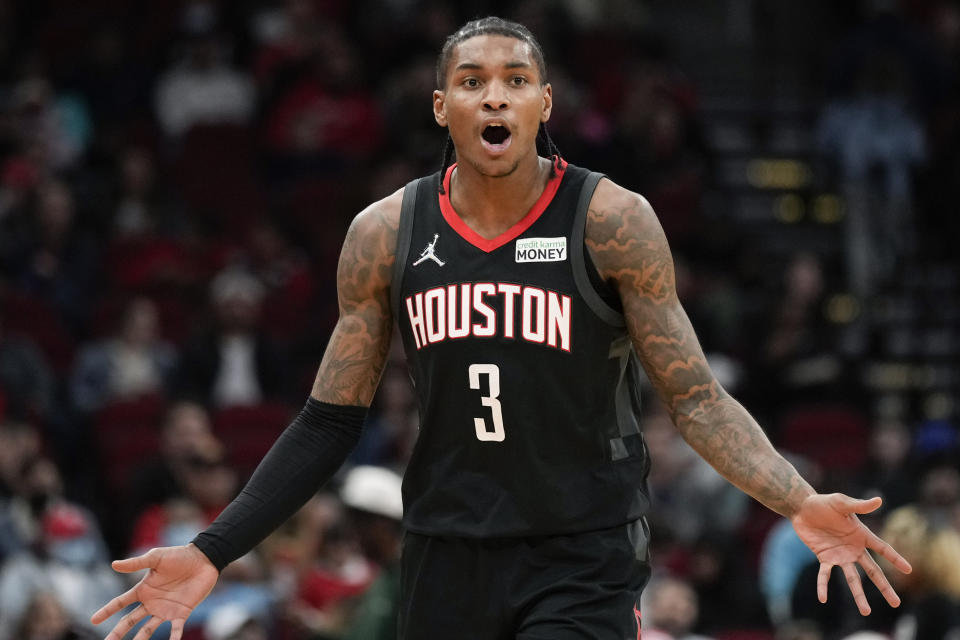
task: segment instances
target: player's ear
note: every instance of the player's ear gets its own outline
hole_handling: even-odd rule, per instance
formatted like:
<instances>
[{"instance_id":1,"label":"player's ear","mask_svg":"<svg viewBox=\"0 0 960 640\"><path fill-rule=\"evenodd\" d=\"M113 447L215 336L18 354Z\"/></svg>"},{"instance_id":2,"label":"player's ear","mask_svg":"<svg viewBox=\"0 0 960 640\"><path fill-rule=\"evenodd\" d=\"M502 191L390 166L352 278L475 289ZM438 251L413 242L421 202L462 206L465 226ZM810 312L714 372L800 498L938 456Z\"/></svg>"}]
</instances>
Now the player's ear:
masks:
<instances>
[{"instance_id":1,"label":"player's ear","mask_svg":"<svg viewBox=\"0 0 960 640\"><path fill-rule=\"evenodd\" d=\"M435 90L433 93L433 109L436 122L442 127L447 127L447 121L445 113L445 95L443 91L439 90Z\"/></svg>"},{"instance_id":2,"label":"player's ear","mask_svg":"<svg viewBox=\"0 0 960 640\"><path fill-rule=\"evenodd\" d=\"M542 105L541 122L547 122L549 119L552 112L552 85L546 83L542 89Z\"/></svg>"}]
</instances>

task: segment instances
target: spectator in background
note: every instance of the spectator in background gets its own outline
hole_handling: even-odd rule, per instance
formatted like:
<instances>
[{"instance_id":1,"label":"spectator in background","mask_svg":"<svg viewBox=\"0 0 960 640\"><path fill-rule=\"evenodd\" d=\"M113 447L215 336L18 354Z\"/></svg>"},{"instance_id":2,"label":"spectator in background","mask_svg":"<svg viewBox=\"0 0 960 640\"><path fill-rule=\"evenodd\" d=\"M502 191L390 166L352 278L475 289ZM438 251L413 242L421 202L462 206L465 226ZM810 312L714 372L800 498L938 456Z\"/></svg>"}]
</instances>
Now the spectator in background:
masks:
<instances>
[{"instance_id":1,"label":"spectator in background","mask_svg":"<svg viewBox=\"0 0 960 640\"><path fill-rule=\"evenodd\" d=\"M258 547L258 553L264 560L268 579L281 614L274 626L275 637L284 640L302 635L301 631L300 613L306 615L309 608L302 603L299 592L308 576L312 573L321 555L327 553L329 532L339 525L343 517L343 507L338 498L328 493L322 493L315 496Z\"/></svg>"},{"instance_id":2,"label":"spectator in background","mask_svg":"<svg viewBox=\"0 0 960 640\"><path fill-rule=\"evenodd\" d=\"M134 552L144 552L156 546L185 544L210 523L236 494L237 474L226 462L224 447L218 440L203 438L198 443L198 448L191 452L177 468L177 483L183 490L182 495L171 498L162 503L152 505L142 512L135 524L130 549ZM251 552L223 571L222 580L204 603L196 609L188 624L188 628L200 627L205 624L210 616L222 606L230 605L242 608L252 616L266 618L274 597L264 579L263 567L256 554Z\"/></svg>"},{"instance_id":3,"label":"spectator in background","mask_svg":"<svg viewBox=\"0 0 960 640\"><path fill-rule=\"evenodd\" d=\"M32 75L20 81L13 89L13 110L17 131L24 149L36 145L33 155L42 161L40 167L57 173L73 168L82 157L92 136L92 125L84 102L74 95L57 95L49 80L41 75Z\"/></svg>"},{"instance_id":4,"label":"spectator in background","mask_svg":"<svg viewBox=\"0 0 960 640\"><path fill-rule=\"evenodd\" d=\"M32 599L23 614L14 637L18 640L96 640L97 636L88 629L81 628L73 621L56 594L44 591L40 591L35 593Z\"/></svg>"},{"instance_id":5,"label":"spectator in background","mask_svg":"<svg viewBox=\"0 0 960 640\"><path fill-rule=\"evenodd\" d=\"M85 412L95 411L107 403L148 395L165 395L176 361L176 349L159 337L158 316L156 305L150 299L139 297L130 301L124 312L117 334L84 347L77 357L71 377L70 390L74 406Z\"/></svg>"},{"instance_id":6,"label":"spectator in background","mask_svg":"<svg viewBox=\"0 0 960 640\"><path fill-rule=\"evenodd\" d=\"M960 533L947 524L937 523L918 507L910 505L894 510L888 517L881 534L890 544L896 545L915 568L911 574L892 577L892 583L903 598L903 605L898 611L894 635L897 640L950 640L960 634Z\"/></svg>"},{"instance_id":7,"label":"spectator in background","mask_svg":"<svg viewBox=\"0 0 960 640\"><path fill-rule=\"evenodd\" d=\"M380 573L363 595L349 625L342 640L394 640L397 636L397 624L400 602L400 565L403 507L401 492L402 478L395 473L381 467L359 466L348 471L340 493L357 533L364 555L380 568Z\"/></svg>"},{"instance_id":8,"label":"spectator in background","mask_svg":"<svg viewBox=\"0 0 960 640\"><path fill-rule=\"evenodd\" d=\"M642 624L644 636L650 635L656 638L666 635L665 640L709 640L709 638L691 633L697 621L699 604L695 592L687 582L671 576L663 576L652 580L643 593L641 609L643 613ZM648 634L648 629L655 632L659 634Z\"/></svg>"},{"instance_id":9,"label":"spectator in background","mask_svg":"<svg viewBox=\"0 0 960 640\"><path fill-rule=\"evenodd\" d=\"M848 282L854 293L865 298L888 281L901 259L914 251L915 222L913 218L914 198L913 172L925 162L927 155L926 134L918 113L932 102L939 89L934 69L938 67L932 51L902 22L892 14L895 3L872 2L864 4L878 15L843 44L831 68L840 78L839 94L825 106L817 126L817 136L820 148L839 170L841 190L846 204L845 244Z\"/></svg>"},{"instance_id":10,"label":"spectator in background","mask_svg":"<svg viewBox=\"0 0 960 640\"><path fill-rule=\"evenodd\" d=\"M102 227L109 233L108 250L104 266L110 287L133 292L154 291L176 291L182 294L198 279L197 263L189 249L189 234L193 228L181 208L174 203L172 194L158 179L155 155L144 146L131 146L123 151L117 162L117 175L113 177L115 191L110 199L104 198Z\"/></svg>"},{"instance_id":11,"label":"spectator in background","mask_svg":"<svg viewBox=\"0 0 960 640\"><path fill-rule=\"evenodd\" d=\"M918 490L917 501L933 524L937 525L952 526L955 515L960 507L960 474L956 458L949 456L940 456L926 462L926 469L921 477Z\"/></svg>"},{"instance_id":12,"label":"spectator in background","mask_svg":"<svg viewBox=\"0 0 960 640\"><path fill-rule=\"evenodd\" d=\"M183 230L183 222L175 218L174 212L164 198L164 191L158 186L156 161L152 153L144 147L135 146L125 150L120 157L119 166L119 185L113 212L112 222L113 234L116 239L128 240L173 234Z\"/></svg>"},{"instance_id":13,"label":"spectator in background","mask_svg":"<svg viewBox=\"0 0 960 640\"><path fill-rule=\"evenodd\" d=\"M0 233L0 268L8 270L16 257L18 233L23 225L24 211L32 194L37 186L45 177L46 172L41 165L42 158L33 157L40 153L40 145L34 145L25 152L5 158L0 169Z\"/></svg>"},{"instance_id":14,"label":"spectator in background","mask_svg":"<svg viewBox=\"0 0 960 640\"><path fill-rule=\"evenodd\" d=\"M811 400L822 400L825 394L821 393L837 380L842 372L841 365L834 353L831 329L825 315L826 288L823 264L818 256L803 252L791 256L783 271L781 289L770 298L760 326L760 357L754 368L756 388L764 390L767 400L777 398L780 406Z\"/></svg>"},{"instance_id":15,"label":"spectator in background","mask_svg":"<svg viewBox=\"0 0 960 640\"><path fill-rule=\"evenodd\" d=\"M286 375L285 360L280 349L260 328L260 319L264 288L260 281L243 270L228 268L216 276L211 286L211 301L215 318L215 325L202 332L187 344L182 355L179 371L176 377L181 395L217 406L244 405L256 404L285 390Z\"/></svg>"},{"instance_id":16,"label":"spectator in background","mask_svg":"<svg viewBox=\"0 0 960 640\"><path fill-rule=\"evenodd\" d=\"M349 459L359 465L405 466L413 447L417 429L417 404L402 354L398 350L399 340L392 342L389 364L383 374L380 388L373 407L373 415L367 421L359 441Z\"/></svg>"},{"instance_id":17,"label":"spectator in background","mask_svg":"<svg viewBox=\"0 0 960 640\"><path fill-rule=\"evenodd\" d=\"M656 461L649 474L648 481L652 503L651 515L654 529L670 530L669 537L674 537L684 545L690 545L708 531L721 535L735 532L746 516L749 499L728 483L682 439L665 412L647 416L644 425L644 437L651 459Z\"/></svg>"},{"instance_id":18,"label":"spectator in background","mask_svg":"<svg viewBox=\"0 0 960 640\"><path fill-rule=\"evenodd\" d=\"M236 494L237 474L226 462L224 446L212 436L203 440L196 449L187 454L176 468L176 482L183 494L147 507L137 520L130 545L131 551L135 553L145 552L155 546L186 544L212 521Z\"/></svg>"},{"instance_id":19,"label":"spectator in background","mask_svg":"<svg viewBox=\"0 0 960 640\"><path fill-rule=\"evenodd\" d=\"M372 156L381 146L383 139L382 116L377 102L363 81L364 76L360 58L355 46L341 30L332 25L327 25L319 42L303 71L268 104L264 122L267 145L278 158L314 165L338 172Z\"/></svg>"},{"instance_id":20,"label":"spectator in background","mask_svg":"<svg viewBox=\"0 0 960 640\"><path fill-rule=\"evenodd\" d=\"M44 419L54 408L56 381L42 354L28 339L12 336L6 331L3 322L3 311L0 307L0 394L3 398L4 409L0 413L0 422L5 415L18 419Z\"/></svg>"},{"instance_id":21,"label":"spectator in background","mask_svg":"<svg viewBox=\"0 0 960 640\"><path fill-rule=\"evenodd\" d=\"M199 17L197 22L188 26L191 31L180 56L158 82L155 105L157 117L165 134L173 138L183 135L193 126L204 124L246 124L252 118L255 108L255 90L252 80L243 72L231 67L228 63L227 47L208 19Z\"/></svg>"},{"instance_id":22,"label":"spectator in background","mask_svg":"<svg viewBox=\"0 0 960 640\"><path fill-rule=\"evenodd\" d=\"M30 460L39 455L40 447L40 439L37 430L24 423L0 419L0 564L9 556L30 547L38 535L38 527L33 510L22 490L22 471Z\"/></svg>"},{"instance_id":23,"label":"spectator in background","mask_svg":"<svg viewBox=\"0 0 960 640\"><path fill-rule=\"evenodd\" d=\"M911 435L906 425L897 420L887 419L875 424L870 432L869 454L866 467L857 481L863 495L880 495L884 500L884 509L894 509L909 502L916 496L917 482L910 455L911 449Z\"/></svg>"},{"instance_id":24,"label":"spectator in background","mask_svg":"<svg viewBox=\"0 0 960 640\"><path fill-rule=\"evenodd\" d=\"M171 499L182 496L184 491L181 481L183 470L192 458L211 448L215 439L207 411L202 405L186 402L178 402L168 409L162 425L160 449L156 457L139 466L130 481L124 521L131 522L148 506L164 503Z\"/></svg>"},{"instance_id":25,"label":"spectator in background","mask_svg":"<svg viewBox=\"0 0 960 640\"><path fill-rule=\"evenodd\" d=\"M270 84L285 77L285 71L302 63L318 48L323 32L320 12L316 2L309 0L288 0L276 6L262 6L251 18L250 29L259 48L254 57L253 65L255 76L265 95L270 96L275 89Z\"/></svg>"},{"instance_id":26,"label":"spectator in background","mask_svg":"<svg viewBox=\"0 0 960 640\"><path fill-rule=\"evenodd\" d=\"M433 150L443 144L438 140L435 121L428 111L421 108L422 96L429 95L435 85L435 64L432 55L424 55L415 59L408 65L386 78L386 85L380 92L386 124L385 133L388 138L390 148L398 152L397 163L410 163L415 159L425 166L431 166L435 162ZM417 176L417 166L403 168L404 173L389 182L380 180L384 187L374 190L374 198L378 192L385 196L392 192L393 186L409 179L408 175Z\"/></svg>"},{"instance_id":27,"label":"spectator in background","mask_svg":"<svg viewBox=\"0 0 960 640\"><path fill-rule=\"evenodd\" d=\"M7 559L0 569L0 640L19 640L18 636L10 636L38 592L52 592L69 614L70 618L90 630L87 618L94 603L121 588L122 582L107 564L106 548L95 520L90 512L62 498L63 487L56 467L48 459L38 458L27 463L21 473L19 495L30 504L37 530L37 539L30 551L23 550Z\"/></svg>"},{"instance_id":28,"label":"spectator in background","mask_svg":"<svg viewBox=\"0 0 960 640\"><path fill-rule=\"evenodd\" d=\"M20 255L16 267L19 285L23 290L42 297L56 309L75 333L82 329L89 311L89 303L96 279L100 257L94 241L77 227L74 193L66 183L52 179L40 185L37 190L35 203L28 227L19 243Z\"/></svg>"},{"instance_id":29,"label":"spectator in background","mask_svg":"<svg viewBox=\"0 0 960 640\"><path fill-rule=\"evenodd\" d=\"M356 598L365 591L376 577L378 567L362 554L355 530L351 526L342 501L333 495L322 493L314 497L298 513L287 534L282 536L273 536L263 545L271 550L273 574L291 585L283 620L284 628L294 637L305 635L312 638L340 637L344 632L356 607ZM278 537L286 539L280 544L275 543Z\"/></svg>"},{"instance_id":30,"label":"spectator in background","mask_svg":"<svg viewBox=\"0 0 960 640\"><path fill-rule=\"evenodd\" d=\"M279 223L263 219L254 224L248 235L246 245L249 266L251 271L265 287L262 324L272 338L287 344L294 344L297 337L306 335L310 330L313 319L311 314L317 286L310 268L310 262L304 252L294 245Z\"/></svg>"}]
</instances>

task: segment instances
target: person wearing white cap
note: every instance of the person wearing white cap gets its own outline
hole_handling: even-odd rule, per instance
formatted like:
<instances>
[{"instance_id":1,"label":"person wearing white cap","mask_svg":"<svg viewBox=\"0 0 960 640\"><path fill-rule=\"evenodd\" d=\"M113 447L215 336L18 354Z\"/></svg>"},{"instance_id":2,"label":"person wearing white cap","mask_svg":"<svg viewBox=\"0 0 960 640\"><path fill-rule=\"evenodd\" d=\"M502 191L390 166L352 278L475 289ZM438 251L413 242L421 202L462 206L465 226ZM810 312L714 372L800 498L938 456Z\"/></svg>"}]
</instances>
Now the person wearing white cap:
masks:
<instances>
[{"instance_id":1,"label":"person wearing white cap","mask_svg":"<svg viewBox=\"0 0 960 640\"><path fill-rule=\"evenodd\" d=\"M348 508L356 528L362 549L368 558L382 567L381 573L364 594L355 612L353 619L342 640L394 640L397 636L397 621L400 599L400 565L403 509L400 476L389 469L373 466L357 466L349 471L340 490L341 499Z\"/></svg>"}]
</instances>

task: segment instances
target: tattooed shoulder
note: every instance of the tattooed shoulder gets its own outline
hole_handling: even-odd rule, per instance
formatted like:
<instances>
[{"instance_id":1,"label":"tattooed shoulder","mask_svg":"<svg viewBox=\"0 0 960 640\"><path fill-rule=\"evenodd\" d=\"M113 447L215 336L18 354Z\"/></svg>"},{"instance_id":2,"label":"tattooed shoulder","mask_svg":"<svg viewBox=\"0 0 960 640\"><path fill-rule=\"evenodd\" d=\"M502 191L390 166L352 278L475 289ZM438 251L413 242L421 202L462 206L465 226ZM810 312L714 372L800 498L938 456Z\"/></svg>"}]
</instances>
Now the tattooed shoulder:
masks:
<instances>
[{"instance_id":1,"label":"tattooed shoulder","mask_svg":"<svg viewBox=\"0 0 960 640\"><path fill-rule=\"evenodd\" d=\"M662 303L671 301L675 296L674 272L672 258L665 236L655 213L645 198L604 179L599 183L591 201L586 223L585 242L602 277L613 285L623 295L640 295L653 302Z\"/></svg>"},{"instance_id":2,"label":"tattooed shoulder","mask_svg":"<svg viewBox=\"0 0 960 640\"><path fill-rule=\"evenodd\" d=\"M370 206L354 218L344 241L337 272L337 281L340 317L329 341L314 384L312 395L319 400L339 404L369 406L377 387L389 349L392 327L392 316L389 300L389 289L394 261L402 196L402 190Z\"/></svg>"},{"instance_id":3,"label":"tattooed shoulder","mask_svg":"<svg viewBox=\"0 0 960 640\"><path fill-rule=\"evenodd\" d=\"M344 241L338 266L337 279L341 305L352 300L361 301L383 292L389 285L394 262L403 190L401 189L391 195L370 205L356 216L349 227Z\"/></svg>"}]
</instances>

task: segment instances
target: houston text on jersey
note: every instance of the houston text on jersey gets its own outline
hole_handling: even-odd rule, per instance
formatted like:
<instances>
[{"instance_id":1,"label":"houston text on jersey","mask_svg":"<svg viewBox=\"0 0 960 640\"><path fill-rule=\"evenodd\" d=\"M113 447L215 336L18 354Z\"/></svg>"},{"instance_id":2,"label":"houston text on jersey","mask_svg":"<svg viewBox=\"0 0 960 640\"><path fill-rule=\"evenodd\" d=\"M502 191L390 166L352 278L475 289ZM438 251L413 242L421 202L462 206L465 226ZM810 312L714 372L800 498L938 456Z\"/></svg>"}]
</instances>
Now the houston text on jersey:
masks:
<instances>
[{"instance_id":1,"label":"houston text on jersey","mask_svg":"<svg viewBox=\"0 0 960 640\"><path fill-rule=\"evenodd\" d=\"M408 317L417 349L446 340L462 339L467 337L488 338L500 335L505 338L525 340L570 352L571 346L571 296L540 288L510 283L477 282L453 284L429 289L406 297L405 301Z\"/></svg>"}]
</instances>

